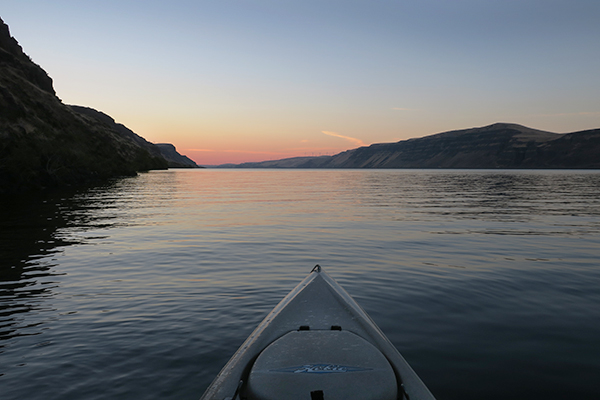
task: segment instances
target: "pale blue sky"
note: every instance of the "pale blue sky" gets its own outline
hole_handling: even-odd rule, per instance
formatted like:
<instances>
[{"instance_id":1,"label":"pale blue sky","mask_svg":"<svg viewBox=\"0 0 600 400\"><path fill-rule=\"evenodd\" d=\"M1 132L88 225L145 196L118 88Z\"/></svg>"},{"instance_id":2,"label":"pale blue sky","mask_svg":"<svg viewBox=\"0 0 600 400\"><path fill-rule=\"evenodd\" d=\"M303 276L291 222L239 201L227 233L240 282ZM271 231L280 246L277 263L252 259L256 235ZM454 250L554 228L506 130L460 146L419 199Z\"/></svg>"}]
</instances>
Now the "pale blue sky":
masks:
<instances>
[{"instance_id":1,"label":"pale blue sky","mask_svg":"<svg viewBox=\"0 0 600 400\"><path fill-rule=\"evenodd\" d=\"M317 1L182 1L0 0L0 14L25 51L53 77L58 95L67 103L85 105L104 111L153 142L171 142L201 164L280 158L296 155L337 153L360 143L387 142L452 130L509 121L548 131L567 132L600 127L600 0L540 1L523 0Z\"/></svg>"}]
</instances>

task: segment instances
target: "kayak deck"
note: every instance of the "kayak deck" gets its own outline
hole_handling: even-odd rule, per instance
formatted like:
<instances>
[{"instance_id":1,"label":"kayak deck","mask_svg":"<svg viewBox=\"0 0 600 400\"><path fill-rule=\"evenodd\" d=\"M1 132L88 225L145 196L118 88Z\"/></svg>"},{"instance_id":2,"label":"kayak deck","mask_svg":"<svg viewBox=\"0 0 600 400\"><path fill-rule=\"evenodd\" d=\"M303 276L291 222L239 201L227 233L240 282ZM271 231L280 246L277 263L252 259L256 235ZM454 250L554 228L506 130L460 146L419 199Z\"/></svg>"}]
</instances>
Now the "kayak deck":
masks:
<instances>
[{"instance_id":1,"label":"kayak deck","mask_svg":"<svg viewBox=\"0 0 600 400\"><path fill-rule=\"evenodd\" d=\"M251 400L292 399L321 400L350 399L397 399L426 400L435 398L405 360L366 313L341 286L317 265L310 274L288 294L258 326L228 362L203 395L202 400L246 399Z\"/></svg>"}]
</instances>

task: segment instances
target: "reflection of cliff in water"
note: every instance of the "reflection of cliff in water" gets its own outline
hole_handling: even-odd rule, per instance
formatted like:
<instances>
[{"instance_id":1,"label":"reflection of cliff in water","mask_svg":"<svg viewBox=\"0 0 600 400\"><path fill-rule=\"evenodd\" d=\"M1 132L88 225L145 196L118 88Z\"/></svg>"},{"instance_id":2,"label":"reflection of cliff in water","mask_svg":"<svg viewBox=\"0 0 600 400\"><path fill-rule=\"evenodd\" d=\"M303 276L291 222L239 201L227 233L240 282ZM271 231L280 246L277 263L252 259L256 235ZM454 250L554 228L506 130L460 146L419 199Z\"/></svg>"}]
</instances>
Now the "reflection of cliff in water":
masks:
<instances>
[{"instance_id":1,"label":"reflection of cliff in water","mask_svg":"<svg viewBox=\"0 0 600 400\"><path fill-rule=\"evenodd\" d=\"M80 189L30 195L3 196L0 200L0 348L4 346L1 341L18 336L41 334L42 324L53 315L45 312L53 312L51 298L59 285L61 274L55 269L58 264L56 256L66 246L81 243L78 239L61 237L61 230L69 226L82 224L87 217L85 197L76 195L87 189ZM37 317L32 322L24 313L44 312L44 315Z\"/></svg>"},{"instance_id":2,"label":"reflection of cliff in water","mask_svg":"<svg viewBox=\"0 0 600 400\"><path fill-rule=\"evenodd\" d=\"M545 219L550 215L565 216L597 215L597 209L584 199L597 197L598 175L581 171L573 172L566 170L558 172L550 170L538 170L533 173L527 170L496 171L492 170L466 171L462 175L460 171L442 170L430 174L419 182L420 212L435 215L442 213L461 219L483 220L497 222L532 222ZM445 193L442 198L439 193Z\"/></svg>"}]
</instances>

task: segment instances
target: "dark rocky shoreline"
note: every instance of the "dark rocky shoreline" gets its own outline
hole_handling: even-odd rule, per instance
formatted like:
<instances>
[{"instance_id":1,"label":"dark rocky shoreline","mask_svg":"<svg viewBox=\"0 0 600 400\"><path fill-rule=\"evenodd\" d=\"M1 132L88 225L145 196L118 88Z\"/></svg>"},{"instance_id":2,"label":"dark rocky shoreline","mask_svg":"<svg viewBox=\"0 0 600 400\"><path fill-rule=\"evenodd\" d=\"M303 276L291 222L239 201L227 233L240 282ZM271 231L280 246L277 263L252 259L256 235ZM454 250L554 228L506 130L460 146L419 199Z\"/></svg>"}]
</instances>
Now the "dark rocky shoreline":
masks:
<instances>
[{"instance_id":1,"label":"dark rocky shoreline","mask_svg":"<svg viewBox=\"0 0 600 400\"><path fill-rule=\"evenodd\" d=\"M175 167L198 167L190 159L188 164L166 159L159 147L147 141L124 126L115 122L111 117L90 108L63 104L56 94L51 79L45 71L25 54L16 40L10 34L8 26L0 18L0 193L19 192L31 190L78 185L120 176L130 176L142 171Z\"/></svg>"}]
</instances>

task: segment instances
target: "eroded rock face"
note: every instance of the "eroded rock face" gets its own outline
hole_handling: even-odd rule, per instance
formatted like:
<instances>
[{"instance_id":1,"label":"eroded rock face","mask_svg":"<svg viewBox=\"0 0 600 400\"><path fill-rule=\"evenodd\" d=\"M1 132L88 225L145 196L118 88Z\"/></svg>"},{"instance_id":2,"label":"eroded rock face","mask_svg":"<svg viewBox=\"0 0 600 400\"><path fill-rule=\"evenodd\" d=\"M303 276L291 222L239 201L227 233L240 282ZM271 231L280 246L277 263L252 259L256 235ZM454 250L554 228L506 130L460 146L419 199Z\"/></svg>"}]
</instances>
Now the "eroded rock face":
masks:
<instances>
[{"instance_id":1,"label":"eroded rock face","mask_svg":"<svg viewBox=\"0 0 600 400\"><path fill-rule=\"evenodd\" d=\"M534 130L529 128L514 124L497 123L486 127L447 132L416 139L407 140L395 143L375 145L355 150L343 157L338 157L332 162L341 166L352 165L359 165L363 167L392 168L518 168L528 164L531 159L536 157L536 148L543 143L561 138L560 134Z\"/></svg>"},{"instance_id":2,"label":"eroded rock face","mask_svg":"<svg viewBox=\"0 0 600 400\"><path fill-rule=\"evenodd\" d=\"M537 130L515 124L497 123L488 126L440 133L420 138L406 140L394 143L381 143L346 151L333 156L306 157L241 164L236 167L259 168L263 167L278 168L412 168L519 169L531 169L570 168L595 169L600 168L600 129L561 134Z\"/></svg>"},{"instance_id":3,"label":"eroded rock face","mask_svg":"<svg viewBox=\"0 0 600 400\"><path fill-rule=\"evenodd\" d=\"M16 68L26 77L28 81L43 90L54 95L55 93L52 80L44 70L30 59L23 51L17 40L10 35L10 29L0 17L0 62L6 62L13 65Z\"/></svg>"},{"instance_id":4,"label":"eroded rock face","mask_svg":"<svg viewBox=\"0 0 600 400\"><path fill-rule=\"evenodd\" d=\"M56 95L52 86L52 80L41 67L36 64L24 53L16 40L10 36L8 27L0 18L0 192L9 192L78 184L113 177L134 174L138 171L167 168L167 163L158 149L153 150L139 143L147 141L134 134L139 140L125 134L109 116L107 121L82 112L62 103Z\"/></svg>"},{"instance_id":5,"label":"eroded rock face","mask_svg":"<svg viewBox=\"0 0 600 400\"><path fill-rule=\"evenodd\" d=\"M484 127L447 132L416 139L387 144L378 144L349 151L333 157L328 165L332 167L357 168L365 167L376 168L481 168L485 169L498 168L600 168L600 133L598 129L567 134L560 134L536 130L515 124L499 123Z\"/></svg>"},{"instance_id":6,"label":"eroded rock face","mask_svg":"<svg viewBox=\"0 0 600 400\"><path fill-rule=\"evenodd\" d=\"M199 166L192 160L186 156L182 155L177 152L176 148L173 144L165 143L159 143L155 144L159 149L162 155L168 162L170 168L199 168Z\"/></svg>"}]
</instances>

